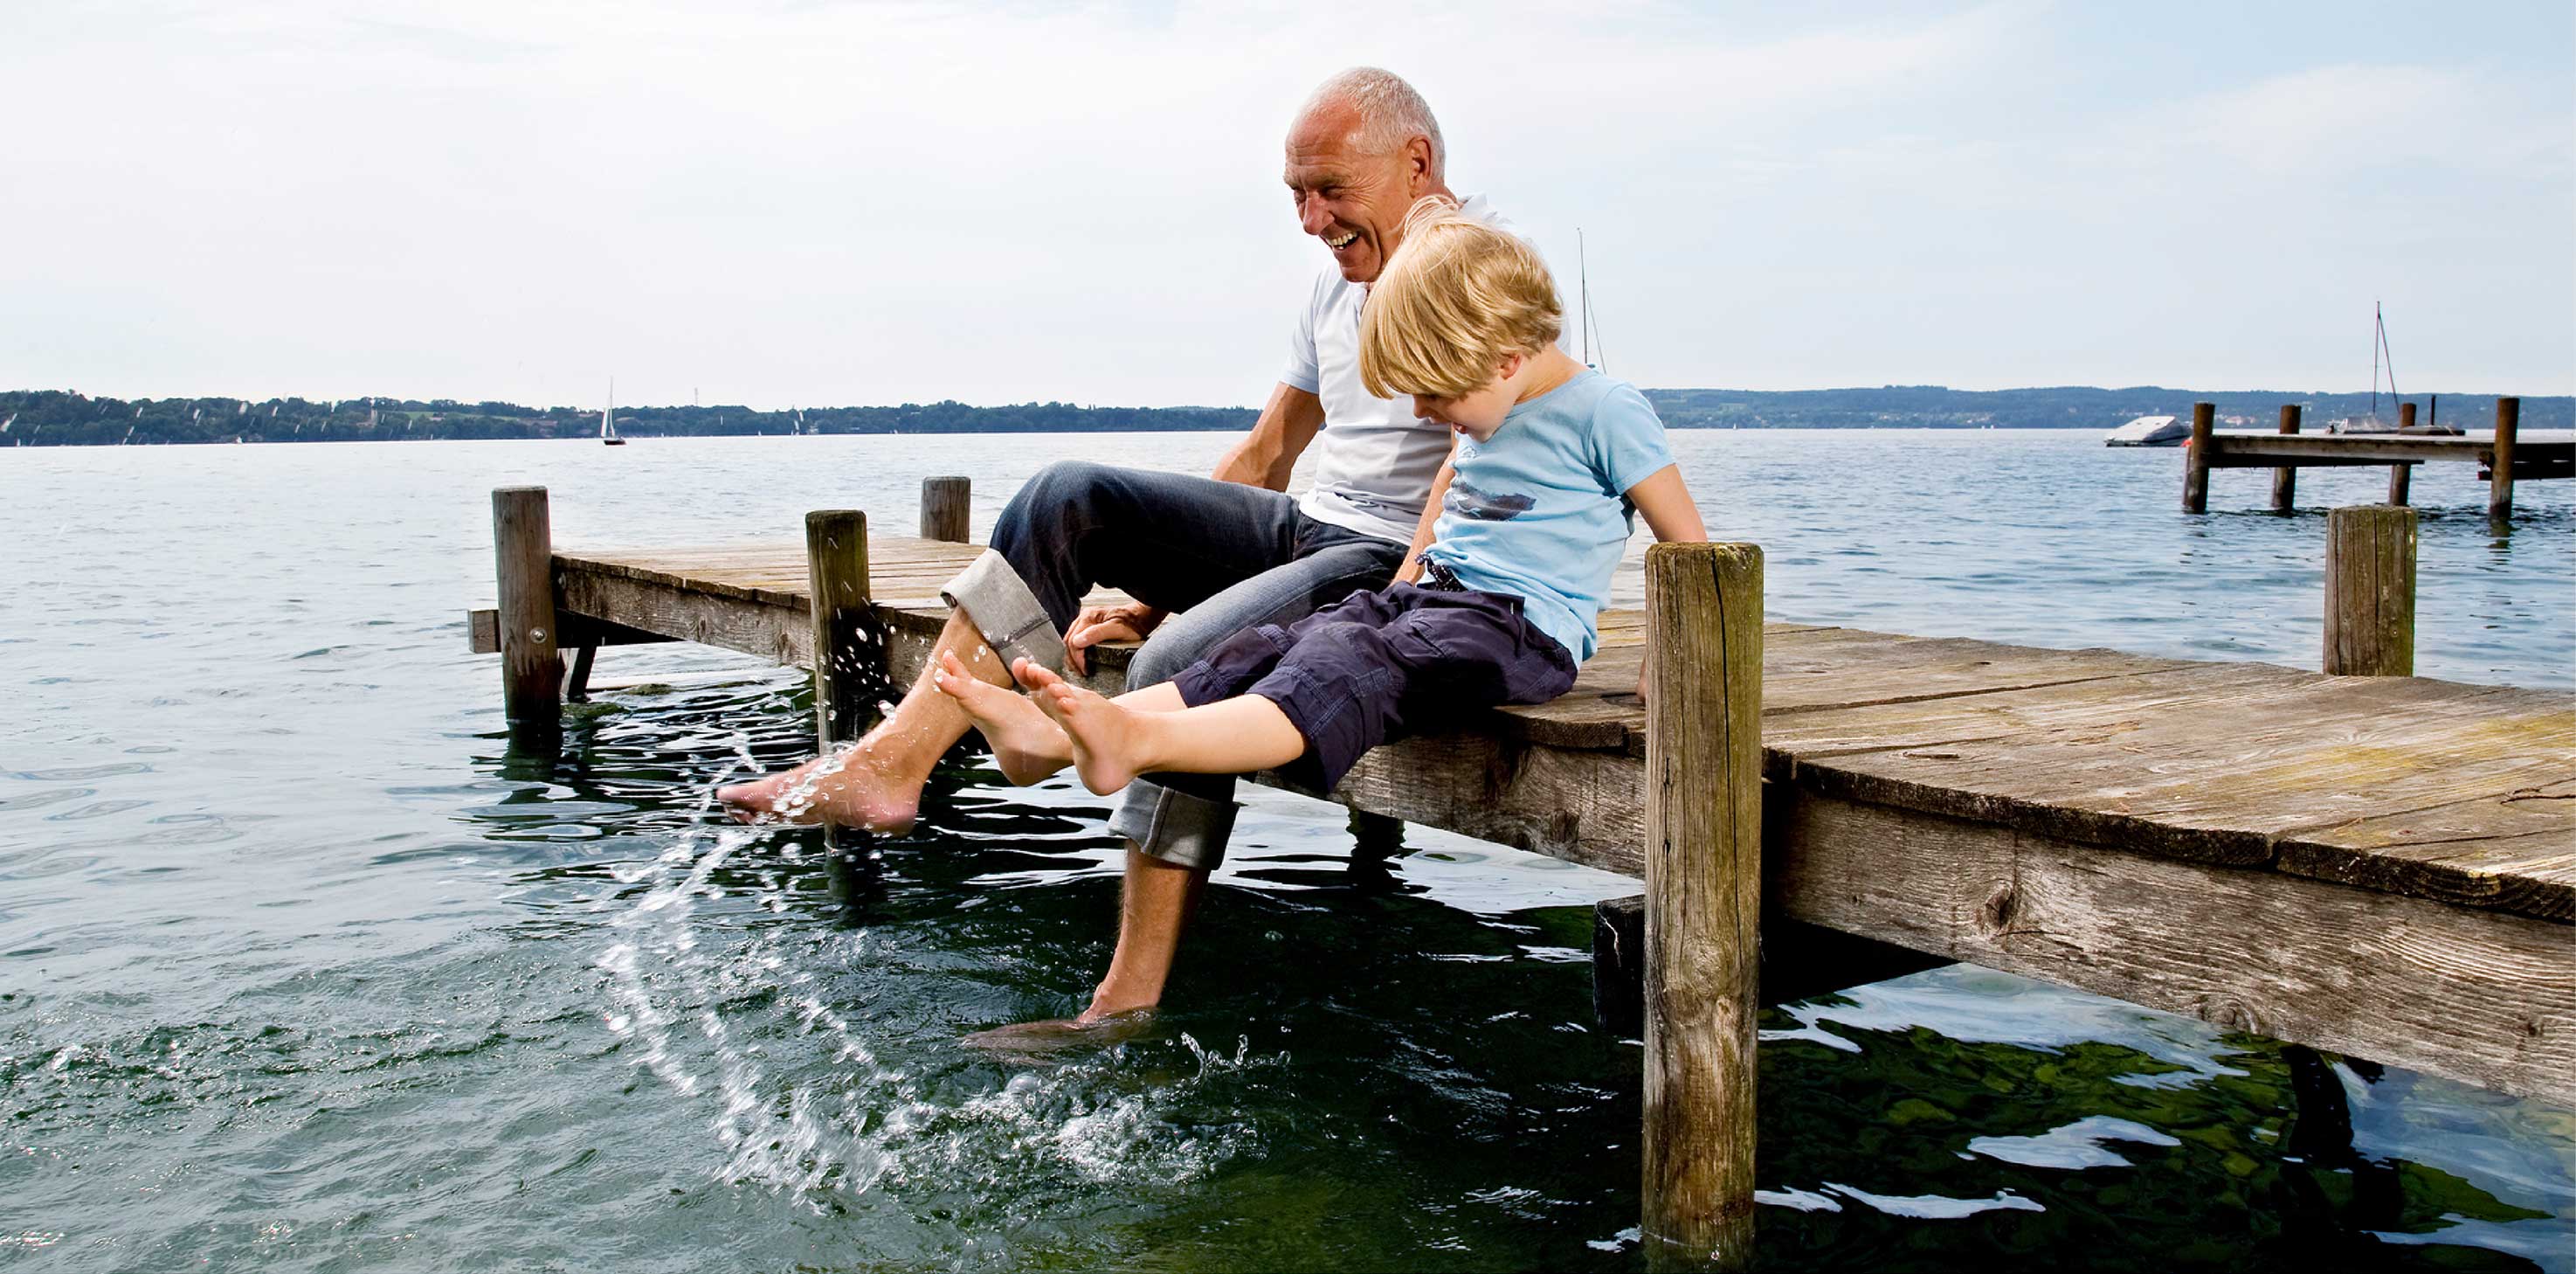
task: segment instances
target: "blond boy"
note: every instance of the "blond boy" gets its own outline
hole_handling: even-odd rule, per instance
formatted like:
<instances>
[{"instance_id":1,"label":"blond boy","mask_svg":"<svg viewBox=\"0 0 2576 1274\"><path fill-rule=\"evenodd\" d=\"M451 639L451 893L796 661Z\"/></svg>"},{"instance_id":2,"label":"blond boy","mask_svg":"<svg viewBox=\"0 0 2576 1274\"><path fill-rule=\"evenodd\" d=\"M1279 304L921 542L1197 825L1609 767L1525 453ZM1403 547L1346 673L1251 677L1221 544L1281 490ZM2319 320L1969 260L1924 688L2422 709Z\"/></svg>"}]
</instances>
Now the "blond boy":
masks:
<instances>
[{"instance_id":1,"label":"blond boy","mask_svg":"<svg viewBox=\"0 0 2576 1274\"><path fill-rule=\"evenodd\" d=\"M1428 198L1409 215L1400 247L1371 291L1361 318L1360 374L1373 394L1412 396L1416 417L1448 425L1458 437L1433 493L1444 513L1415 543L1394 585L1347 599L1286 626L1264 625L1240 632L1170 681L1109 700L1024 660L1012 666L1029 698L979 680L950 658L935 681L977 721L1011 781L1028 784L1071 763L1091 791L1111 794L1142 773L1238 773L1281 768L1326 791L1370 748L1499 703L1541 703L1564 693L1598 642L1596 619L1638 513L1660 541L1702 541L1706 535L1652 409L1634 388L1583 367L1556 347L1562 319L1554 285L1534 249L1518 238Z\"/></svg>"}]
</instances>

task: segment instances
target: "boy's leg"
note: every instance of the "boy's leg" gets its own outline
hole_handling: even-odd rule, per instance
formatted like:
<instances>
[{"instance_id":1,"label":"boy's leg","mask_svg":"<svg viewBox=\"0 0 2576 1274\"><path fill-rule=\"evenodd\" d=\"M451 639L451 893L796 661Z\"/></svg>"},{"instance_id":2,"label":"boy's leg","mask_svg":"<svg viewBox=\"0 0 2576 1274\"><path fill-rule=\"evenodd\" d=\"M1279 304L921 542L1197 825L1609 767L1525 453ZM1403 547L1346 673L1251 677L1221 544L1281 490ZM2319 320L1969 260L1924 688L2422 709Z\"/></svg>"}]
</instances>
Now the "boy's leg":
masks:
<instances>
[{"instance_id":1,"label":"boy's leg","mask_svg":"<svg viewBox=\"0 0 2576 1274\"><path fill-rule=\"evenodd\" d=\"M1237 774L1274 768L1292 762L1307 750L1306 738L1278 705L1256 695L1228 698L1174 711L1138 710L1066 681L1045 670L1031 667L1032 700L1062 727L1070 742L1076 769L1089 789L1104 796L1119 791L1137 775L1146 771Z\"/></svg>"},{"instance_id":2,"label":"boy's leg","mask_svg":"<svg viewBox=\"0 0 2576 1274\"><path fill-rule=\"evenodd\" d=\"M983 736L1006 780L1024 787L1061 771L1074 760L1068 737L1035 703L1015 690L985 682L968 671L952 652L941 652L932 679L938 690L966 713ZM1165 684L1119 696L1117 701L1133 710L1153 712L1176 711L1186 706L1176 690ZM1016 665L1028 675L1051 675L1022 659Z\"/></svg>"},{"instance_id":3,"label":"boy's leg","mask_svg":"<svg viewBox=\"0 0 2576 1274\"><path fill-rule=\"evenodd\" d=\"M1005 508L992 537L992 550L951 585L952 613L934 648L954 652L979 679L1007 685L1006 659L1024 655L1060 667L1063 631L1091 586L1109 583L1161 607L1188 608L1295 557L1303 548L1294 501L1280 493L1207 479L1072 462L1051 465L1030 480ZM933 684L934 659L886 720L850 747L776 774L719 790L718 797L737 817L827 821L892 834L908 829L916 814L919 792L939 758L971 727L971 719Z\"/></svg>"}]
</instances>

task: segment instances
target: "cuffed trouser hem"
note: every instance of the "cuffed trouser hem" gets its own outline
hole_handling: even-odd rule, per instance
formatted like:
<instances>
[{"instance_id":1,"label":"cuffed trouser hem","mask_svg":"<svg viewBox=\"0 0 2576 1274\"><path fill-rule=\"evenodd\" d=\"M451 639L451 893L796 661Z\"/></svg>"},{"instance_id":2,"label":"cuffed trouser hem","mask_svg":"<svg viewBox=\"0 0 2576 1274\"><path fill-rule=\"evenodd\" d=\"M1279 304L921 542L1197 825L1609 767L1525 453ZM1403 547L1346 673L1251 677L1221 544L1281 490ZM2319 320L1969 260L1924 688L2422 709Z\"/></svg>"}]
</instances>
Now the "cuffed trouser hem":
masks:
<instances>
[{"instance_id":1,"label":"cuffed trouser hem","mask_svg":"<svg viewBox=\"0 0 2576 1274\"><path fill-rule=\"evenodd\" d=\"M1221 863L1239 808L1230 801L1214 801L1140 778L1130 783L1110 818L1109 829L1133 843L1141 853L1178 867L1212 871Z\"/></svg>"},{"instance_id":2,"label":"cuffed trouser hem","mask_svg":"<svg viewBox=\"0 0 2576 1274\"><path fill-rule=\"evenodd\" d=\"M1060 675L1066 671L1066 650L1062 636L1030 587L1000 553L988 549L942 588L941 597L949 606L964 611L1008 668L1015 659L1025 658Z\"/></svg>"}]
</instances>

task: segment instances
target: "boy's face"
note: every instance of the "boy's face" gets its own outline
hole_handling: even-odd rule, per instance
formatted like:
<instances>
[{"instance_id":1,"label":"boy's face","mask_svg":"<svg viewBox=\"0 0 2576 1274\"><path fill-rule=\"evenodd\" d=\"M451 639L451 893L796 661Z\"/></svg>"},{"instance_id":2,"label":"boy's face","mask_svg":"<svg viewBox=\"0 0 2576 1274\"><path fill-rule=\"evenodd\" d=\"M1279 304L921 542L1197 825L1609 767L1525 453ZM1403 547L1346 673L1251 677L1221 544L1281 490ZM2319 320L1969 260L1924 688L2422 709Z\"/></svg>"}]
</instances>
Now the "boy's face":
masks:
<instances>
[{"instance_id":1,"label":"boy's face","mask_svg":"<svg viewBox=\"0 0 2576 1274\"><path fill-rule=\"evenodd\" d=\"M1447 425L1455 432L1479 443L1488 442L1500 428L1517 398L1512 376L1521 360L1516 356L1497 369L1497 375L1483 386L1464 395L1454 397L1412 394L1416 419Z\"/></svg>"}]
</instances>

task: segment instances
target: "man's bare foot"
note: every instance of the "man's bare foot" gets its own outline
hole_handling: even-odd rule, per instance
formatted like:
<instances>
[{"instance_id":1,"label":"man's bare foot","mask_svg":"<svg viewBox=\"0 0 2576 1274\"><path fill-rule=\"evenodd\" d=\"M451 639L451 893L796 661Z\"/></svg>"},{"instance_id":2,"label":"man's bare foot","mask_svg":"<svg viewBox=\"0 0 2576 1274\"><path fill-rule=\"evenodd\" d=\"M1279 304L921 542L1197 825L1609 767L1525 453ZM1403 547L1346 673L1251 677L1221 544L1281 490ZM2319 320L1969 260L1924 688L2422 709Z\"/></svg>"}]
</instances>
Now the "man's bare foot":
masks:
<instances>
[{"instance_id":1,"label":"man's bare foot","mask_svg":"<svg viewBox=\"0 0 2576 1274\"><path fill-rule=\"evenodd\" d=\"M1073 685L1045 668L1021 661L1014 664L1014 673L1033 690L1029 699L1061 728L1072 752L1072 763L1086 788L1098 795L1116 794L1145 768L1142 748L1143 716L1092 691Z\"/></svg>"},{"instance_id":2,"label":"man's bare foot","mask_svg":"<svg viewBox=\"0 0 2576 1274\"><path fill-rule=\"evenodd\" d=\"M942 651L933 680L938 689L959 704L983 734L1003 775L1014 785L1028 786L1058 772L1071 763L1072 755L1065 733L1023 694L976 678L953 653Z\"/></svg>"},{"instance_id":3,"label":"man's bare foot","mask_svg":"<svg viewBox=\"0 0 2576 1274\"><path fill-rule=\"evenodd\" d=\"M804 825L826 822L892 836L906 833L916 820L920 790L927 777L889 755L891 742L873 731L858 742L795 767L746 783L720 788L716 795L731 817L743 823L783 822Z\"/></svg>"},{"instance_id":4,"label":"man's bare foot","mask_svg":"<svg viewBox=\"0 0 2576 1274\"><path fill-rule=\"evenodd\" d=\"M961 1042L1008 1058L1032 1060L1069 1049L1112 1045L1126 1042L1145 1034L1155 1023L1155 1011L1152 1005L1112 1014L1087 1013L1074 1018L1015 1023L966 1035Z\"/></svg>"}]
</instances>

